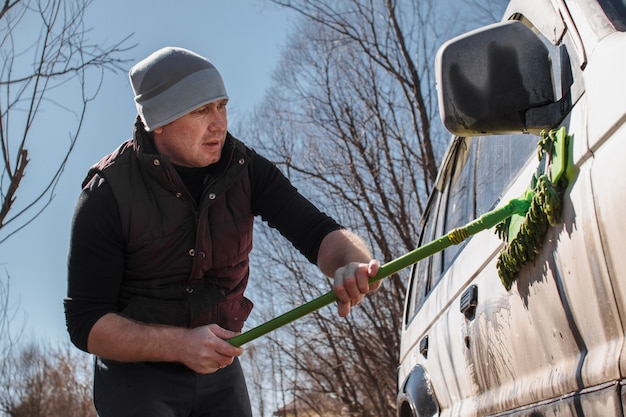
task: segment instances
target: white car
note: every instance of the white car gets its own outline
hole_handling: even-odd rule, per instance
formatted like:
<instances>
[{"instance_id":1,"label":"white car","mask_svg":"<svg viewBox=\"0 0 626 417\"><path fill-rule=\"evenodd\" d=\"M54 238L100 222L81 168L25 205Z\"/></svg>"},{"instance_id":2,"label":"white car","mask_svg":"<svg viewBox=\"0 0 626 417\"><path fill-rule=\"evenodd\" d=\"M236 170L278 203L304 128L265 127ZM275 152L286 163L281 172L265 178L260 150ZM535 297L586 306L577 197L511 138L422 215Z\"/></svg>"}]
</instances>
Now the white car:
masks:
<instances>
[{"instance_id":1,"label":"white car","mask_svg":"<svg viewBox=\"0 0 626 417\"><path fill-rule=\"evenodd\" d=\"M550 152L540 161L536 155L540 132L558 129L567 133L562 184L560 223L548 227L540 237L538 253L513 272L511 282L502 282L497 263L506 244L493 230L481 232L414 265L405 304L398 378L398 416L624 416L626 407L626 217L626 126L626 3L622 0L511 0L502 21L451 40L441 47L437 61L437 80L442 121L454 135L422 221L421 246L532 190L538 176L551 168Z\"/></svg>"}]
</instances>

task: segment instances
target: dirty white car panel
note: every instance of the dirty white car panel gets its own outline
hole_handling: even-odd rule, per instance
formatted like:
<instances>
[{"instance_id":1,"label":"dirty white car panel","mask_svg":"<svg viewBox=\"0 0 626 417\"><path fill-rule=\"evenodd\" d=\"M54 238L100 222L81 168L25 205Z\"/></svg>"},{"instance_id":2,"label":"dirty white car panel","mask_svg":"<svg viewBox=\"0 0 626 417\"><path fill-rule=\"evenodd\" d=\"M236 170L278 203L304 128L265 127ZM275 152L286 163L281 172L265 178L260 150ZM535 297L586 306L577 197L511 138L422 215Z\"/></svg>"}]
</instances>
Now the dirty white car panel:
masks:
<instances>
[{"instance_id":1,"label":"dirty white car panel","mask_svg":"<svg viewBox=\"0 0 626 417\"><path fill-rule=\"evenodd\" d=\"M407 293L398 375L398 417L440 416L623 416L626 363L624 336L626 325L626 227L622 214L626 199L626 76L626 4L621 0L512 0L501 23L464 35L443 46L438 59L438 87L443 122L454 135L422 221L422 245L525 193L536 173L544 168L535 155L539 131L564 127L570 139L567 175L569 182L563 194L562 222L548 229L537 257L523 267L509 291L501 284L495 263L504 244L495 233L486 230L415 265Z\"/></svg>"}]
</instances>

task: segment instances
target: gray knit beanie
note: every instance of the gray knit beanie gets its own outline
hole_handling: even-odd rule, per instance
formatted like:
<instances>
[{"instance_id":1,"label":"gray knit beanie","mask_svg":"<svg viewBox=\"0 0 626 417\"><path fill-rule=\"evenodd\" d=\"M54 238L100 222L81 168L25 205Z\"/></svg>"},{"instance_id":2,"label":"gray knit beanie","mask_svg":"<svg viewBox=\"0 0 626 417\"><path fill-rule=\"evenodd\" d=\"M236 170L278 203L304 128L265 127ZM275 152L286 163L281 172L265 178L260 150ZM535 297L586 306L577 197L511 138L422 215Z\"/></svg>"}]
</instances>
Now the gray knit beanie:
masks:
<instances>
[{"instance_id":1,"label":"gray knit beanie","mask_svg":"<svg viewBox=\"0 0 626 417\"><path fill-rule=\"evenodd\" d=\"M131 83L135 96L136 107L145 125L146 130L150 131L167 124L203 105L215 101L228 98L223 81L218 71L207 59L186 49L171 47L166 47L155 52L131 68L129 74Z\"/></svg>"}]
</instances>

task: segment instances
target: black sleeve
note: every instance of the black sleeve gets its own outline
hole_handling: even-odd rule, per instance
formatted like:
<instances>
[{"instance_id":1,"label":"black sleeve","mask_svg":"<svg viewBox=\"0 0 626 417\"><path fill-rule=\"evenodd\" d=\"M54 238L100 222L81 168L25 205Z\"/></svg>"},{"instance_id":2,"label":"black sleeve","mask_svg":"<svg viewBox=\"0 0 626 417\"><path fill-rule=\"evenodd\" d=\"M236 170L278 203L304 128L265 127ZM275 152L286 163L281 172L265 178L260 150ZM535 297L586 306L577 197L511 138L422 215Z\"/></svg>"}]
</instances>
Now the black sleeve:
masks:
<instances>
[{"instance_id":1,"label":"black sleeve","mask_svg":"<svg viewBox=\"0 0 626 417\"><path fill-rule=\"evenodd\" d=\"M117 310L117 298L123 274L124 244L119 214L116 203L109 185L103 179L96 176L83 190L78 200L73 217L68 264L68 282L67 297L64 301L66 323L71 340L79 348L87 352L87 340L92 327L98 319L106 314Z\"/></svg>"},{"instance_id":2,"label":"black sleeve","mask_svg":"<svg viewBox=\"0 0 626 417\"><path fill-rule=\"evenodd\" d=\"M319 248L323 239L328 233L342 228L335 220L321 211L298 191L274 164L258 154L254 154L250 168L250 175L252 190L252 207L255 215L258 215L272 227L276 229L285 237L312 263L316 264Z\"/></svg>"}]
</instances>

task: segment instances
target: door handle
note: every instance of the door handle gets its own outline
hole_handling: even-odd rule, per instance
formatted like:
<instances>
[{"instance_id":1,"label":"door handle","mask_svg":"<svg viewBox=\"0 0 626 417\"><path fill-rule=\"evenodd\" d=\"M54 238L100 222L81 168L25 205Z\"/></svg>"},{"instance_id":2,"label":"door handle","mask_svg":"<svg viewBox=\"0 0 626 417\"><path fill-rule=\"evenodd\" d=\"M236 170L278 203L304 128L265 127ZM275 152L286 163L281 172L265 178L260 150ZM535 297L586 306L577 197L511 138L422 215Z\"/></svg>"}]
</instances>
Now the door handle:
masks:
<instances>
[{"instance_id":1,"label":"door handle","mask_svg":"<svg viewBox=\"0 0 626 417\"><path fill-rule=\"evenodd\" d=\"M429 341L428 339L428 335L426 335L420 340L419 345L419 351L421 355L425 358L427 358Z\"/></svg>"},{"instance_id":2,"label":"door handle","mask_svg":"<svg viewBox=\"0 0 626 417\"><path fill-rule=\"evenodd\" d=\"M465 290L461 296L460 303L460 312L469 320L473 320L475 316L476 309L478 301L478 289L476 285L472 285L467 289Z\"/></svg>"}]
</instances>

